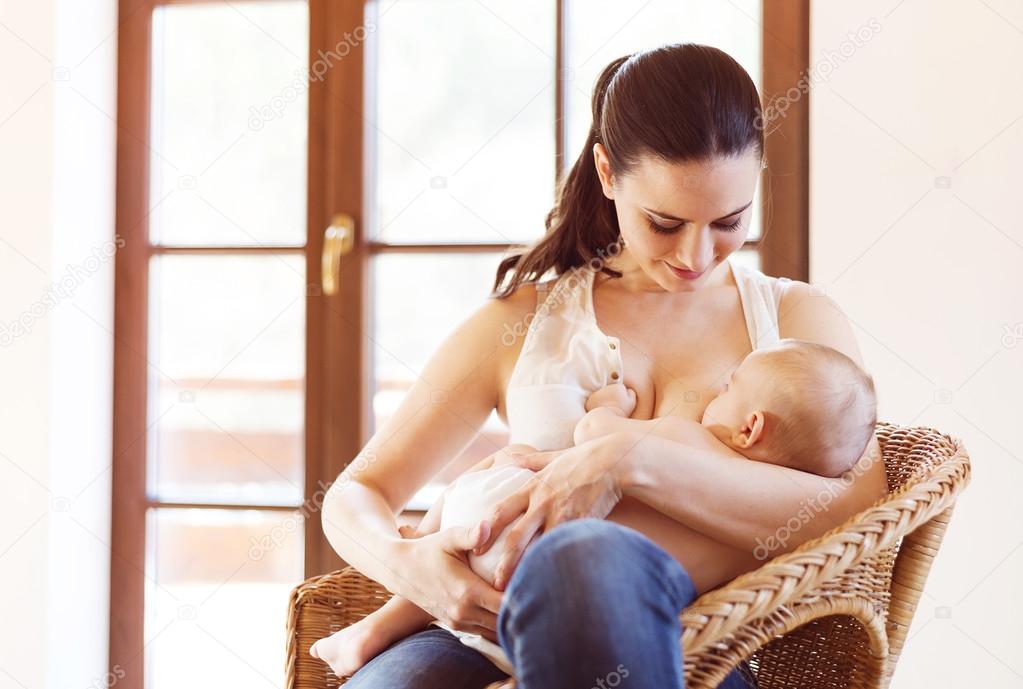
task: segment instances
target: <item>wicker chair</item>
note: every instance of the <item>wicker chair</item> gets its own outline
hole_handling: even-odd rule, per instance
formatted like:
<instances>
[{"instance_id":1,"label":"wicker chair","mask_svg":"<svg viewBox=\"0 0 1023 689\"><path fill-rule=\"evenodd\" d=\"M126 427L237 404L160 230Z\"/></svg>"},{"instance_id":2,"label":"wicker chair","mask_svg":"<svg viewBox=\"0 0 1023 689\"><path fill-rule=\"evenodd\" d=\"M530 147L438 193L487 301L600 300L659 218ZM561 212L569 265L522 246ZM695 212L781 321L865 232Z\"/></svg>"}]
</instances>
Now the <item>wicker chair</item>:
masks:
<instances>
[{"instance_id":1,"label":"wicker chair","mask_svg":"<svg viewBox=\"0 0 1023 689\"><path fill-rule=\"evenodd\" d=\"M877 433L887 472L890 494L830 532L697 599L681 613L683 653L687 688L712 688L742 660L749 660L761 689L791 688L800 689L880 689L888 686L927 577L949 521L955 499L969 481L970 463L962 443L933 429L900 427L881 423ZM291 594L287 624L286 689L325 689L343 684L324 663L307 655L311 643L367 615L391 597L385 590L350 567L302 582Z\"/></svg>"}]
</instances>

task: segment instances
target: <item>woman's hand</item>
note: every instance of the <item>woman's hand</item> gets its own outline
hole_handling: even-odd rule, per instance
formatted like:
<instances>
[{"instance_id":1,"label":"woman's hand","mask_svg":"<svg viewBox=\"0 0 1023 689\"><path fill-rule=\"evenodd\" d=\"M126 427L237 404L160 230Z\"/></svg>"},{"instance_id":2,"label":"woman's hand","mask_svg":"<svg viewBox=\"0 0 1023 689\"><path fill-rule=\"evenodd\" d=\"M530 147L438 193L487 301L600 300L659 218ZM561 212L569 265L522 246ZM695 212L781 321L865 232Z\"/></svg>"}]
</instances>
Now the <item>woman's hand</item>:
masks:
<instances>
[{"instance_id":1,"label":"woman's hand","mask_svg":"<svg viewBox=\"0 0 1023 689\"><path fill-rule=\"evenodd\" d=\"M476 633L496 642L497 615L504 595L492 587L469 568L466 552L478 546L490 533L485 523L472 527L453 527L416 538L409 538L400 546L406 550L404 560L412 564L414 571L400 577L405 586L394 592L409 600L442 622L458 630ZM413 535L414 531L405 530L402 536Z\"/></svg>"},{"instance_id":2,"label":"woman's hand","mask_svg":"<svg viewBox=\"0 0 1023 689\"><path fill-rule=\"evenodd\" d=\"M540 452L530 446L523 444L513 444L505 447L484 458L464 472L466 474L482 470L507 466L518 466L537 471L545 466L557 452Z\"/></svg>"},{"instance_id":3,"label":"woman's hand","mask_svg":"<svg viewBox=\"0 0 1023 689\"><path fill-rule=\"evenodd\" d=\"M566 521L590 517L604 519L623 496L616 467L623 454L621 445L613 434L565 450L535 453L520 458L519 464L538 473L520 489L497 504L481 525L489 528L489 534L475 551L478 555L486 552L508 524L523 514L522 519L509 529L502 555L497 566L494 585L499 591L504 589L520 559L525 548L536 535Z\"/></svg>"}]
</instances>

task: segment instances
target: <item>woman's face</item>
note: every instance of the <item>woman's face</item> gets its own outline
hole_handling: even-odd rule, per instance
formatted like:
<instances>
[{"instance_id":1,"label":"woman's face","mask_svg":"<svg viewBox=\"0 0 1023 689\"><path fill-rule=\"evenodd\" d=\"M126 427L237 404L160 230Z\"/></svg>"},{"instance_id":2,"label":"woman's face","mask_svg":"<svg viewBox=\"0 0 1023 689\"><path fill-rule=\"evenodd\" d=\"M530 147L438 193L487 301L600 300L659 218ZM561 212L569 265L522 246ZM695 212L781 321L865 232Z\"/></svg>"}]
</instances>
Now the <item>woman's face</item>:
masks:
<instances>
[{"instance_id":1,"label":"woman's face","mask_svg":"<svg viewBox=\"0 0 1023 689\"><path fill-rule=\"evenodd\" d=\"M761 161L752 148L740 156L730 157L718 156L702 161L669 163L652 156L645 157L627 176L611 175L606 150L599 142L594 148L596 163L605 196L614 200L626 251L647 277L666 291L675 292L693 291L707 283L715 268L745 242L753 209L752 200L761 169Z\"/></svg>"}]
</instances>

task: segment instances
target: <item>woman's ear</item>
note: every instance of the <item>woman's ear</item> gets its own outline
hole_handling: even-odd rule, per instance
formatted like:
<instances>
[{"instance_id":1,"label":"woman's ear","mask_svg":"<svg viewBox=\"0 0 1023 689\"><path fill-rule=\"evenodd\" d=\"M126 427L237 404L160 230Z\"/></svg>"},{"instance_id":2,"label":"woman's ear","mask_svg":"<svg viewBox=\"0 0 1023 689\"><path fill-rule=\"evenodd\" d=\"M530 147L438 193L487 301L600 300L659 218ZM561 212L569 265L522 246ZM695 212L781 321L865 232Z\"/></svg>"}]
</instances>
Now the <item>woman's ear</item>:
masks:
<instances>
[{"instance_id":1,"label":"woman's ear","mask_svg":"<svg viewBox=\"0 0 1023 689\"><path fill-rule=\"evenodd\" d=\"M603 194L610 200L614 200L614 183L613 176L610 169L610 162L605 147L599 142L594 144L593 149L594 162L602 188Z\"/></svg>"},{"instance_id":2,"label":"woman's ear","mask_svg":"<svg viewBox=\"0 0 1023 689\"><path fill-rule=\"evenodd\" d=\"M761 411L757 410L749 413L742 423L740 427L733 437L733 443L738 447L744 450L748 449L764 438L763 437L765 421L765 414Z\"/></svg>"}]
</instances>

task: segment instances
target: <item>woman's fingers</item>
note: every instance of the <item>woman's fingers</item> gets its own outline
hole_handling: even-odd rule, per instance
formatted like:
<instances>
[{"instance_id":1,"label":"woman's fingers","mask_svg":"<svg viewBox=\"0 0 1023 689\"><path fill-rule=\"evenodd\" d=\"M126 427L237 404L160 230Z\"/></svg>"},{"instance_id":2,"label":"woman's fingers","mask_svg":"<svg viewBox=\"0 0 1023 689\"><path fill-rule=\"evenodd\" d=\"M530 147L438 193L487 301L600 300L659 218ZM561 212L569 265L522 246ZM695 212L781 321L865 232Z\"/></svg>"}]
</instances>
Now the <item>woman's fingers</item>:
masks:
<instances>
[{"instance_id":1,"label":"woman's fingers","mask_svg":"<svg viewBox=\"0 0 1023 689\"><path fill-rule=\"evenodd\" d=\"M500 609L503 594L472 572L467 569L465 573L470 578L458 594L456 605L449 610L453 625L458 624L457 628L469 631L467 627L482 627L492 632L496 631L496 616ZM489 526L485 521L471 527L453 526L441 532L445 538L443 549L462 560L466 551L476 548L489 533Z\"/></svg>"},{"instance_id":2,"label":"woman's fingers","mask_svg":"<svg viewBox=\"0 0 1023 689\"><path fill-rule=\"evenodd\" d=\"M488 585L484 584L479 587L479 592L476 597L476 603L482 610L496 615L499 613L503 597L503 593Z\"/></svg>"},{"instance_id":3,"label":"woman's fingers","mask_svg":"<svg viewBox=\"0 0 1023 689\"><path fill-rule=\"evenodd\" d=\"M465 631L496 633L498 612L500 608L500 592L490 590L497 595L496 606L494 596L470 593L455 607L461 612L453 615L452 626ZM497 610L491 610L494 606Z\"/></svg>"},{"instance_id":4,"label":"woman's fingers","mask_svg":"<svg viewBox=\"0 0 1023 689\"><path fill-rule=\"evenodd\" d=\"M489 550L493 543L500 535L504 528L516 518L527 510L530 502L530 487L533 482L531 481L522 488L498 503L487 518L482 521L489 526L489 534L473 552L477 555L481 555Z\"/></svg>"},{"instance_id":5,"label":"woman's fingers","mask_svg":"<svg viewBox=\"0 0 1023 689\"><path fill-rule=\"evenodd\" d=\"M542 470L562 453L561 451L548 451L546 452L534 452L518 455L516 455L516 460L518 465L536 472L538 472Z\"/></svg>"},{"instance_id":6,"label":"woman's fingers","mask_svg":"<svg viewBox=\"0 0 1023 689\"><path fill-rule=\"evenodd\" d=\"M511 577L526 547L538 533L546 520L546 510L534 509L529 511L510 529L509 534L504 544L504 553L500 559L495 570L494 588L503 591Z\"/></svg>"},{"instance_id":7,"label":"woman's fingers","mask_svg":"<svg viewBox=\"0 0 1023 689\"><path fill-rule=\"evenodd\" d=\"M490 532L489 524L484 520L471 527L453 526L444 530L446 541L445 548L452 554L463 557L465 552L477 548L486 539Z\"/></svg>"},{"instance_id":8,"label":"woman's fingers","mask_svg":"<svg viewBox=\"0 0 1023 689\"><path fill-rule=\"evenodd\" d=\"M457 594L453 591L448 592L455 596L436 616L443 622L457 630L481 634L489 638L496 634L498 614L502 595L473 574L474 582L464 587L464 593Z\"/></svg>"}]
</instances>

